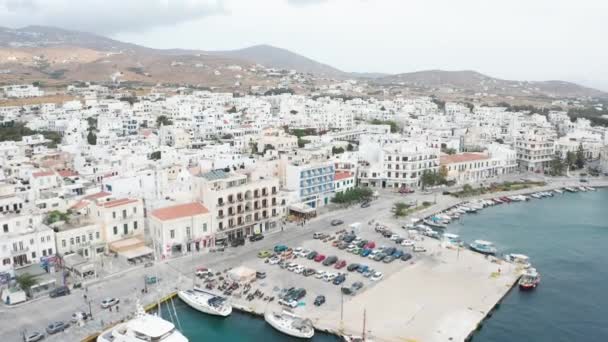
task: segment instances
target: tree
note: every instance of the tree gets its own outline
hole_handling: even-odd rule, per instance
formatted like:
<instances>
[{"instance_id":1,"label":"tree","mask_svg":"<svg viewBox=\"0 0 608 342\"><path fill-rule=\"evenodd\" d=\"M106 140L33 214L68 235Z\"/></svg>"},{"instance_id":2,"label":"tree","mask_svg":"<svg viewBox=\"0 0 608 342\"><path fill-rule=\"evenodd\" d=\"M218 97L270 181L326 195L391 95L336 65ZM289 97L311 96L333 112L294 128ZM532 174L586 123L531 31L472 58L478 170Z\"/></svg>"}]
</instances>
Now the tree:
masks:
<instances>
[{"instance_id":1,"label":"tree","mask_svg":"<svg viewBox=\"0 0 608 342\"><path fill-rule=\"evenodd\" d=\"M448 168L444 165L442 165L439 170L439 177L444 180L447 180L448 174Z\"/></svg>"},{"instance_id":2,"label":"tree","mask_svg":"<svg viewBox=\"0 0 608 342\"><path fill-rule=\"evenodd\" d=\"M463 192L465 193L469 193L473 191L473 187L471 185L467 184L466 183L463 187Z\"/></svg>"},{"instance_id":3,"label":"tree","mask_svg":"<svg viewBox=\"0 0 608 342\"><path fill-rule=\"evenodd\" d=\"M37 285L38 281L35 277L35 276L29 273L24 273L24 274L16 276L15 278L17 283L21 289L28 293L32 286Z\"/></svg>"},{"instance_id":4,"label":"tree","mask_svg":"<svg viewBox=\"0 0 608 342\"><path fill-rule=\"evenodd\" d=\"M583 168L585 164L585 160L584 149L582 143L580 143L578 147L578 149L576 153L576 158L575 162L576 166L578 169L582 169Z\"/></svg>"},{"instance_id":5,"label":"tree","mask_svg":"<svg viewBox=\"0 0 608 342\"><path fill-rule=\"evenodd\" d=\"M332 147L332 155L339 154L345 153L344 152L344 148L340 147Z\"/></svg>"},{"instance_id":6,"label":"tree","mask_svg":"<svg viewBox=\"0 0 608 342\"><path fill-rule=\"evenodd\" d=\"M233 139L233 135L229 133L225 134L222 137L222 139Z\"/></svg>"},{"instance_id":7,"label":"tree","mask_svg":"<svg viewBox=\"0 0 608 342\"><path fill-rule=\"evenodd\" d=\"M162 123L163 127L164 126L172 125L174 123L168 117L164 115L159 115L161 116L158 116L156 121L157 127L160 127Z\"/></svg>"},{"instance_id":8,"label":"tree","mask_svg":"<svg viewBox=\"0 0 608 342\"><path fill-rule=\"evenodd\" d=\"M294 115L298 114L298 111L296 110L290 110L290 114Z\"/></svg>"},{"instance_id":9,"label":"tree","mask_svg":"<svg viewBox=\"0 0 608 342\"><path fill-rule=\"evenodd\" d=\"M569 168L573 169L575 167L576 163L576 155L574 152L568 151L566 155L566 164Z\"/></svg>"},{"instance_id":10,"label":"tree","mask_svg":"<svg viewBox=\"0 0 608 342\"><path fill-rule=\"evenodd\" d=\"M264 147L263 153L264 151L264 153L269 150L273 150L275 149L273 145L269 144L265 144Z\"/></svg>"},{"instance_id":11,"label":"tree","mask_svg":"<svg viewBox=\"0 0 608 342\"><path fill-rule=\"evenodd\" d=\"M156 151L150 154L150 159L153 160L160 160L161 158L161 151Z\"/></svg>"},{"instance_id":12,"label":"tree","mask_svg":"<svg viewBox=\"0 0 608 342\"><path fill-rule=\"evenodd\" d=\"M346 150L350 152L354 150L354 146L350 143L347 145L347 149Z\"/></svg>"},{"instance_id":13,"label":"tree","mask_svg":"<svg viewBox=\"0 0 608 342\"><path fill-rule=\"evenodd\" d=\"M456 150L453 148L442 148L441 151L449 155L452 155L456 153Z\"/></svg>"},{"instance_id":14,"label":"tree","mask_svg":"<svg viewBox=\"0 0 608 342\"><path fill-rule=\"evenodd\" d=\"M434 173L428 170L425 170L422 175L421 180L422 189L425 189L427 185L428 186L431 186L435 184L436 180Z\"/></svg>"},{"instance_id":15,"label":"tree","mask_svg":"<svg viewBox=\"0 0 608 342\"><path fill-rule=\"evenodd\" d=\"M370 200L373 195L373 191L368 188L364 188L357 187L349 189L343 192L336 193L336 195L330 200L334 203L345 204L349 204L355 202L359 202L363 201Z\"/></svg>"},{"instance_id":16,"label":"tree","mask_svg":"<svg viewBox=\"0 0 608 342\"><path fill-rule=\"evenodd\" d=\"M298 146L299 148L303 148L306 144L310 143L310 141L305 139L298 138Z\"/></svg>"},{"instance_id":17,"label":"tree","mask_svg":"<svg viewBox=\"0 0 608 342\"><path fill-rule=\"evenodd\" d=\"M556 154L551 162L551 169L550 174L553 176L560 176L564 174L565 168L565 163L562 158L560 154L556 153Z\"/></svg>"},{"instance_id":18,"label":"tree","mask_svg":"<svg viewBox=\"0 0 608 342\"><path fill-rule=\"evenodd\" d=\"M392 210L395 217L400 217L405 216L407 215L407 211L409 207L409 205L403 202L397 202L395 203L394 204Z\"/></svg>"},{"instance_id":19,"label":"tree","mask_svg":"<svg viewBox=\"0 0 608 342\"><path fill-rule=\"evenodd\" d=\"M251 154L257 154L258 152L258 144L255 142L250 142Z\"/></svg>"},{"instance_id":20,"label":"tree","mask_svg":"<svg viewBox=\"0 0 608 342\"><path fill-rule=\"evenodd\" d=\"M384 121L376 119L372 120L369 122L373 125L390 125L391 133L396 133L399 131L399 127L397 123L397 122L390 120Z\"/></svg>"},{"instance_id":21,"label":"tree","mask_svg":"<svg viewBox=\"0 0 608 342\"><path fill-rule=\"evenodd\" d=\"M232 114L237 112L237 110L235 106L232 106L227 112Z\"/></svg>"},{"instance_id":22,"label":"tree","mask_svg":"<svg viewBox=\"0 0 608 342\"><path fill-rule=\"evenodd\" d=\"M95 133L91 130L88 134L87 137L87 141L89 145L96 145L97 139L97 137Z\"/></svg>"}]
</instances>

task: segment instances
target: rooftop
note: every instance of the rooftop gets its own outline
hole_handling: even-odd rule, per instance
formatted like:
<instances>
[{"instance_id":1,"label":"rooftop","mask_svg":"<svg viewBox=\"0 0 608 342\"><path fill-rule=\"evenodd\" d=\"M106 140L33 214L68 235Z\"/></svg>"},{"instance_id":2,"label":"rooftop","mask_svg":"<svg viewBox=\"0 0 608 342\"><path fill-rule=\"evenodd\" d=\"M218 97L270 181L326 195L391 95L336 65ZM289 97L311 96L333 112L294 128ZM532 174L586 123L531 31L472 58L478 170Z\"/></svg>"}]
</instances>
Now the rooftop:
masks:
<instances>
[{"instance_id":1,"label":"rooftop","mask_svg":"<svg viewBox=\"0 0 608 342\"><path fill-rule=\"evenodd\" d=\"M120 199L104 202L101 205L106 208L111 208L124 205L134 203L139 201L137 199L123 198L124 199Z\"/></svg>"},{"instance_id":2,"label":"rooftop","mask_svg":"<svg viewBox=\"0 0 608 342\"><path fill-rule=\"evenodd\" d=\"M336 181L344 179L353 177L353 174L352 174L348 172L336 172L335 175L334 180Z\"/></svg>"},{"instance_id":3,"label":"rooftop","mask_svg":"<svg viewBox=\"0 0 608 342\"><path fill-rule=\"evenodd\" d=\"M199 176L207 179L208 180L215 180L224 179L229 177L229 173L225 171L222 169L216 169L205 173L201 173Z\"/></svg>"},{"instance_id":4,"label":"rooftop","mask_svg":"<svg viewBox=\"0 0 608 342\"><path fill-rule=\"evenodd\" d=\"M34 178L44 177L47 176L51 176L55 174L54 171L41 171L39 172L35 172L32 174Z\"/></svg>"},{"instance_id":5,"label":"rooftop","mask_svg":"<svg viewBox=\"0 0 608 342\"><path fill-rule=\"evenodd\" d=\"M488 155L480 153L460 153L462 154L446 155L442 155L440 158L440 164L449 164L467 162L490 159Z\"/></svg>"},{"instance_id":6,"label":"rooftop","mask_svg":"<svg viewBox=\"0 0 608 342\"><path fill-rule=\"evenodd\" d=\"M152 211L151 215L162 221L166 221L208 213L208 209L199 202L194 202L190 203L182 204L161 208Z\"/></svg>"}]
</instances>

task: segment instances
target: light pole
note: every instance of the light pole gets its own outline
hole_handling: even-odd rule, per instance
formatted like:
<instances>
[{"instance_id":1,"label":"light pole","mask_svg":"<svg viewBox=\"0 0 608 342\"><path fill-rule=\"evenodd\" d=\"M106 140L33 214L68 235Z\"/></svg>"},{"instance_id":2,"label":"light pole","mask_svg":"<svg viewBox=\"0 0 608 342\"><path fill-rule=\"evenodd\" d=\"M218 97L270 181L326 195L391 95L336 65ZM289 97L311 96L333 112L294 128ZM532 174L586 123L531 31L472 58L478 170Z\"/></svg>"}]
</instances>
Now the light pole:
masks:
<instances>
[{"instance_id":1,"label":"light pole","mask_svg":"<svg viewBox=\"0 0 608 342\"><path fill-rule=\"evenodd\" d=\"M93 319L91 304L91 300L88 300L89 311L89 315L90 319Z\"/></svg>"}]
</instances>

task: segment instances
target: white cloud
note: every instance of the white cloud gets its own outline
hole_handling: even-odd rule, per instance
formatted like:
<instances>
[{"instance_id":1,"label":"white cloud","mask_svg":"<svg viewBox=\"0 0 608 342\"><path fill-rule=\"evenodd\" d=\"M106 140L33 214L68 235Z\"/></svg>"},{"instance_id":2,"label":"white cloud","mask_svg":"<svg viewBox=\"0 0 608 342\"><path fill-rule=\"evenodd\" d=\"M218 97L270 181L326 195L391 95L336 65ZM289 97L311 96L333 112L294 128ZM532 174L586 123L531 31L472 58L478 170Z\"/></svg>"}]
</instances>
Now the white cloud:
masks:
<instances>
[{"instance_id":1,"label":"white cloud","mask_svg":"<svg viewBox=\"0 0 608 342\"><path fill-rule=\"evenodd\" d=\"M222 0L0 0L0 25L4 26L19 27L30 25L44 25L104 34L110 34L120 32L142 32L154 27L169 26L225 12Z\"/></svg>"}]
</instances>

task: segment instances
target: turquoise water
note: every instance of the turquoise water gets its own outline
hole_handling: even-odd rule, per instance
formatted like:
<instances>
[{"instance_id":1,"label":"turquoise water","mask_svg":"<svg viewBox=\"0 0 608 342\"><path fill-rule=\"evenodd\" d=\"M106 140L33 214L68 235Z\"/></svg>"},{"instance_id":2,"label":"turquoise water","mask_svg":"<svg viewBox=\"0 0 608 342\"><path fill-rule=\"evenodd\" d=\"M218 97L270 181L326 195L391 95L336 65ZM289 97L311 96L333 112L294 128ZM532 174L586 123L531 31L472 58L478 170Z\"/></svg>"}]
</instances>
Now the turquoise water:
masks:
<instances>
[{"instance_id":1,"label":"turquoise water","mask_svg":"<svg viewBox=\"0 0 608 342\"><path fill-rule=\"evenodd\" d=\"M605 294L605 285L608 281L608 220L608 190L592 192L557 195L553 197L521 203L506 204L485 209L479 213L466 215L457 223L450 225L448 231L460 234L465 241L480 239L493 241L501 253L522 253L530 256L534 265L542 275L542 282L535 291L523 292L515 289L509 293L493 316L484 322L483 328L472 338L476 342L501 342L524 341L544 342L567 341L608 341L608 298ZM249 341L253 342L300 341L277 332L262 319L235 311L226 319L199 313L175 298L174 302L183 333L193 342L219 341L224 342ZM313 342L338 342L336 337L316 332ZM163 316L169 320L168 310L163 310Z\"/></svg>"},{"instance_id":2,"label":"turquoise water","mask_svg":"<svg viewBox=\"0 0 608 342\"><path fill-rule=\"evenodd\" d=\"M524 203L505 204L484 209L478 214L468 214L459 223L451 224L447 231L459 234L464 241L483 239L493 241L500 252L527 254L542 276L541 284L535 291L522 292L517 289L512 290L491 318L486 320L481 330L474 336L473 341L503 342L520 341L608 341L608 297L605 290L608 279L608 200L608 190L603 190L595 192L570 193Z\"/></svg>"},{"instance_id":3,"label":"turquoise water","mask_svg":"<svg viewBox=\"0 0 608 342\"><path fill-rule=\"evenodd\" d=\"M180 325L180 331L188 338L190 342L269 342L280 341L290 342L303 341L300 339L292 338L277 331L268 325L263 318L257 317L234 310L230 316L225 318L203 314L191 308L176 297L174 303L177 313ZM320 342L335 342L339 340L336 337L318 332L315 332L315 337L309 341ZM175 320L163 306L162 315L165 319L175 322Z\"/></svg>"}]
</instances>

